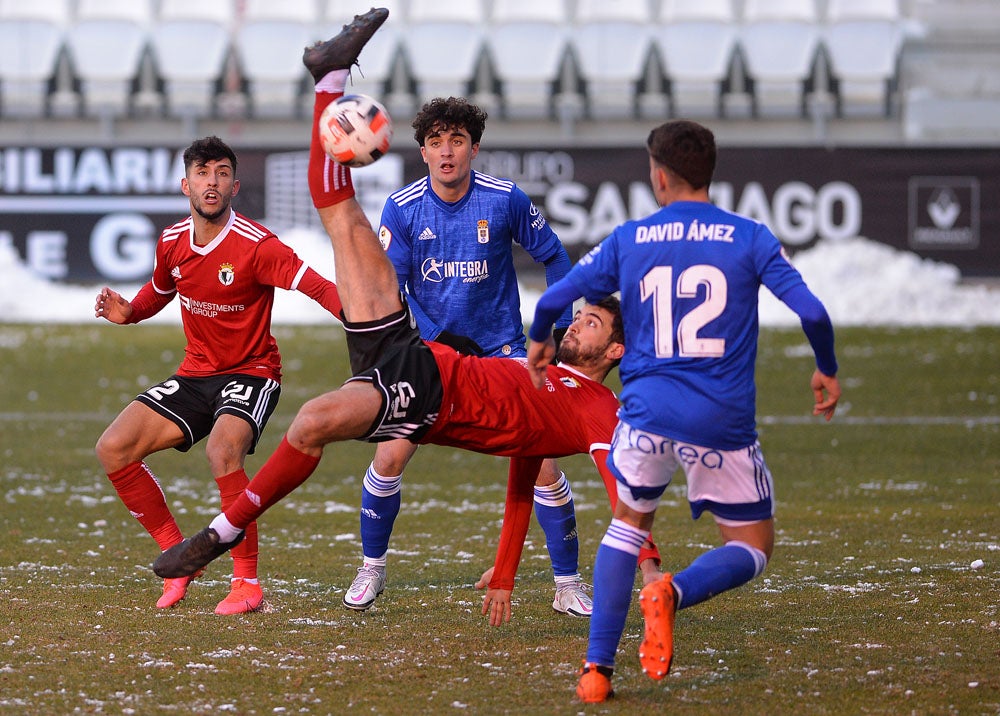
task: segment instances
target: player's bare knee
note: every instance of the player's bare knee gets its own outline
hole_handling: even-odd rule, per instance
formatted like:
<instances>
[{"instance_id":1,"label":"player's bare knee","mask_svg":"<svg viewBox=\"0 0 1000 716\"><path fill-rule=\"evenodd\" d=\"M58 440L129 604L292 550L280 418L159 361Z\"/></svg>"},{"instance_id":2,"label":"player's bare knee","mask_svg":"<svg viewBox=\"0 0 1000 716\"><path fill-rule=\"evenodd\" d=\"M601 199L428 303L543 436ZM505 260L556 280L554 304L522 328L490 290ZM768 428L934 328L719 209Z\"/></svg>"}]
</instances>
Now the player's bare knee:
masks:
<instances>
[{"instance_id":1,"label":"player's bare knee","mask_svg":"<svg viewBox=\"0 0 1000 716\"><path fill-rule=\"evenodd\" d=\"M286 439L297 449L322 447L329 441L327 437L332 432L336 432L338 420L337 412L329 410L329 406L325 404L321 397L307 401L299 410L287 432Z\"/></svg>"},{"instance_id":2,"label":"player's bare knee","mask_svg":"<svg viewBox=\"0 0 1000 716\"><path fill-rule=\"evenodd\" d=\"M243 464L243 459L245 454L239 446L221 441L211 442L206 446L206 456L212 475L216 477L229 474L241 468Z\"/></svg>"},{"instance_id":3,"label":"player's bare knee","mask_svg":"<svg viewBox=\"0 0 1000 716\"><path fill-rule=\"evenodd\" d=\"M98 440L95 446L95 454L107 474L123 468L129 461L125 441L119 439L112 433L106 431Z\"/></svg>"},{"instance_id":4,"label":"player's bare knee","mask_svg":"<svg viewBox=\"0 0 1000 716\"><path fill-rule=\"evenodd\" d=\"M390 441L377 444L373 461L373 465L375 472L382 476L396 476L402 474L415 451L415 446L407 441Z\"/></svg>"}]
</instances>

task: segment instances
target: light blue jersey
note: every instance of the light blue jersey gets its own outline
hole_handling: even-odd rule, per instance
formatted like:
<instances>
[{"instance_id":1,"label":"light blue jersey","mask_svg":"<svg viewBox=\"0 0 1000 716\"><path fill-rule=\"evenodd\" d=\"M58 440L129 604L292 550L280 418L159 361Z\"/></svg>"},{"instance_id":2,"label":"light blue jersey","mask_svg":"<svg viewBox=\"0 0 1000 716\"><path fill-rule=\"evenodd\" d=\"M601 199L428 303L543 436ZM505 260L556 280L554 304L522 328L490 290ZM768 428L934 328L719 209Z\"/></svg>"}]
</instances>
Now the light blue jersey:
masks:
<instances>
[{"instance_id":1,"label":"light blue jersey","mask_svg":"<svg viewBox=\"0 0 1000 716\"><path fill-rule=\"evenodd\" d=\"M487 356L525 356L525 338L512 250L516 241L537 261L547 265L546 278L548 285L562 277L571 265L561 242L526 194L512 182L472 171L469 192L455 204L443 201L434 193L426 176L390 195L383 209L379 237L397 272L400 286L406 293L424 339L435 339L442 330L469 337L481 346ZM559 324L568 325L569 311Z\"/></svg>"},{"instance_id":2,"label":"light blue jersey","mask_svg":"<svg viewBox=\"0 0 1000 716\"><path fill-rule=\"evenodd\" d=\"M755 443L756 434L754 369L758 336L758 294L761 283L781 299L805 283L796 269L782 255L780 243L765 225L702 202L674 202L642 220L625 223L581 260L566 277L590 302L620 290L627 349L620 367L622 386L620 419L638 428L685 442L734 451Z\"/></svg>"}]
</instances>

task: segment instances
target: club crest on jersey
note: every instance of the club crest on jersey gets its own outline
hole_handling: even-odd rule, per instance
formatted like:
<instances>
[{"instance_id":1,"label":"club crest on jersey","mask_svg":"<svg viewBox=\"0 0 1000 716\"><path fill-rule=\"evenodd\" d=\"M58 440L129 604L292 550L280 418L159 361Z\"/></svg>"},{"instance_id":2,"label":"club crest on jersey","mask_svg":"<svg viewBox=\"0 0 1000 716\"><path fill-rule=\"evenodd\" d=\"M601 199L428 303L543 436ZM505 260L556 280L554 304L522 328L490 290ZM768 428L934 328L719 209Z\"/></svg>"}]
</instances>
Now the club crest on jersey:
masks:
<instances>
[{"instance_id":1,"label":"club crest on jersey","mask_svg":"<svg viewBox=\"0 0 1000 716\"><path fill-rule=\"evenodd\" d=\"M234 282L235 274L234 266L232 264L227 262L220 265L218 276L220 283L225 286L230 286Z\"/></svg>"},{"instance_id":2,"label":"club crest on jersey","mask_svg":"<svg viewBox=\"0 0 1000 716\"><path fill-rule=\"evenodd\" d=\"M478 243L483 244L489 243L490 238L489 235L489 228L488 221L484 219L480 219L477 223L477 239Z\"/></svg>"}]
</instances>

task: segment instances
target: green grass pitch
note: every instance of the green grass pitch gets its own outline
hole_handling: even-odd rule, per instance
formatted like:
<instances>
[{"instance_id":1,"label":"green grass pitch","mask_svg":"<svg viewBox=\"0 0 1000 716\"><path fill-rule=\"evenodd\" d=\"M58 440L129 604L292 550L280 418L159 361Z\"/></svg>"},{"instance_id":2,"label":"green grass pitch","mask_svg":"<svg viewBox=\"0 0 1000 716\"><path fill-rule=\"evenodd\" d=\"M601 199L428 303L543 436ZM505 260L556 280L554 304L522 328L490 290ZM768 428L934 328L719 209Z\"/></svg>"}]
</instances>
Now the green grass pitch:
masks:
<instances>
[{"instance_id":1,"label":"green grass pitch","mask_svg":"<svg viewBox=\"0 0 1000 716\"><path fill-rule=\"evenodd\" d=\"M361 480L373 448L356 442L329 447L316 475L261 520L261 574L267 608L251 615L219 618L212 610L228 589L229 559L215 562L175 609L153 609L161 585L149 569L157 547L118 501L92 450L102 429L137 392L170 374L182 358L183 336L176 326L117 327L0 325L0 714L194 714L514 714L638 713L704 714L998 714L1000 702L1000 329L843 329L837 333L844 401L830 425L809 416L811 356L800 331L764 330L758 361L760 437L776 483L778 538L774 557L761 579L677 615L674 669L661 683L643 677L637 661L642 619L634 601L614 676L615 700L587 708L574 701L575 674L585 653L588 622L552 612L553 587L541 531L533 524L518 579L512 623L497 630L487 626L473 582L492 561L504 498L505 460L435 447L421 448L403 479L403 509L393 537L387 591L369 613L350 613L339 602L359 563L358 510ZM347 376L346 349L339 326L277 327L286 367L282 400L248 469L252 474L270 453L302 401L336 386ZM218 508L201 444L186 454L164 452L149 459L186 534L203 527ZM679 475L659 510L654 530L669 569L679 569L717 539L710 520L691 521ZM602 484L587 457L562 460L575 492L585 580L610 515Z\"/></svg>"}]
</instances>

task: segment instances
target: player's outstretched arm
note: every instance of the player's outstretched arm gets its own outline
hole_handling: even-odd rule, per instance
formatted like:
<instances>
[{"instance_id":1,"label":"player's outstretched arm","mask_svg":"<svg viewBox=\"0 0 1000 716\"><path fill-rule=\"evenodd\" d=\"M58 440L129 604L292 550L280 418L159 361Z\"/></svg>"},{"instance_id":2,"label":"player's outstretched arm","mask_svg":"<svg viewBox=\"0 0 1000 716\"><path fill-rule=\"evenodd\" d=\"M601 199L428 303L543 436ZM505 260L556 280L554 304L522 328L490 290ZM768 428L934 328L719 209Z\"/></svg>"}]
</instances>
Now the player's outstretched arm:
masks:
<instances>
[{"instance_id":1,"label":"player's outstretched arm","mask_svg":"<svg viewBox=\"0 0 1000 716\"><path fill-rule=\"evenodd\" d=\"M828 422L832 419L841 394L839 382L835 376L828 376L816 369L812 376L810 384L814 394L815 402L812 415L823 415Z\"/></svg>"},{"instance_id":2,"label":"player's outstretched arm","mask_svg":"<svg viewBox=\"0 0 1000 716\"><path fill-rule=\"evenodd\" d=\"M108 287L103 287L96 297L95 306L95 317L104 318L110 322L118 324L125 324L132 315L132 307L129 301Z\"/></svg>"},{"instance_id":3,"label":"player's outstretched arm","mask_svg":"<svg viewBox=\"0 0 1000 716\"><path fill-rule=\"evenodd\" d=\"M507 490L501 532L493 567L485 571L475 586L479 589L486 589L482 610L483 615L488 614L491 626L498 627L510 621L512 613L511 600L514 583L533 509L534 485L537 479L542 460L538 458L522 458L512 457L509 464Z\"/></svg>"}]
</instances>

